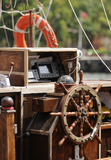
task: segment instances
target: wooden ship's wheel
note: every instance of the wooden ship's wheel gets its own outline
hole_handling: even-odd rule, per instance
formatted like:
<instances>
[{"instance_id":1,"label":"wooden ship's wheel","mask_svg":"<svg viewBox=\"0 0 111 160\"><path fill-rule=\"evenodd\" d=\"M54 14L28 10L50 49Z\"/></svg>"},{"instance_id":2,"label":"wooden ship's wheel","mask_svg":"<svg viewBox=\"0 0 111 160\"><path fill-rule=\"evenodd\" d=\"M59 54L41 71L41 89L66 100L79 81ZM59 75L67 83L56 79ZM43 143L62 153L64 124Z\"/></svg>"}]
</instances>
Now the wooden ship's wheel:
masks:
<instances>
[{"instance_id":1,"label":"wooden ship's wheel","mask_svg":"<svg viewBox=\"0 0 111 160\"><path fill-rule=\"evenodd\" d=\"M54 116L61 116L62 122L63 127L66 135L65 134L61 141L60 139L59 146L61 146L64 142L67 138L68 138L75 143L80 145L80 157L83 157L83 144L91 140L92 140L95 136L99 143L101 143L102 142L100 138L98 137L98 133L97 135L101 122L102 116L102 114L108 114L108 112L106 112L102 113L101 104L101 103L97 94L99 90L102 86L102 84L99 84L95 90L90 87L87 85L83 84L83 73L84 72L80 71L80 80L79 84L74 86L70 87L70 89L66 89L65 85L64 84L60 82L59 86L60 85L62 89L65 94L61 100L60 106L61 110L60 112L52 112L51 115ZM87 101L85 97L89 97ZM91 104L93 104L92 108L91 105Z\"/></svg>"}]
</instances>

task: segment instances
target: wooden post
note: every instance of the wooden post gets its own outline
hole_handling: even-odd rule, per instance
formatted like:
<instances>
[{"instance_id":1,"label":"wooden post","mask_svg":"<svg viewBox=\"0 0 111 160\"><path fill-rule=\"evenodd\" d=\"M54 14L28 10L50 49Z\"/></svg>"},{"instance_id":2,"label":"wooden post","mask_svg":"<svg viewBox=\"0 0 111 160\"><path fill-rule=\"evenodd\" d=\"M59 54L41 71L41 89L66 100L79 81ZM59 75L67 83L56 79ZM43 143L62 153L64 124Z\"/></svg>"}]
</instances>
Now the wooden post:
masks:
<instances>
[{"instance_id":1,"label":"wooden post","mask_svg":"<svg viewBox=\"0 0 111 160\"><path fill-rule=\"evenodd\" d=\"M15 110L3 110L0 115L0 160L15 160L15 138L14 123L14 114Z\"/></svg>"}]
</instances>

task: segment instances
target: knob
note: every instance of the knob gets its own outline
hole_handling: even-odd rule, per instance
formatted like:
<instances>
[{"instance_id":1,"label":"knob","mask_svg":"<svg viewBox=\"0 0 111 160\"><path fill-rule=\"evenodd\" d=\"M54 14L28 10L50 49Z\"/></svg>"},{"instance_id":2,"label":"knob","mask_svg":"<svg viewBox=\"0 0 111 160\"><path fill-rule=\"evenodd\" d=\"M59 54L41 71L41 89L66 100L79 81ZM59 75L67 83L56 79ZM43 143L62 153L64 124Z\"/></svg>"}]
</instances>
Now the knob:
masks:
<instances>
[{"instance_id":1,"label":"knob","mask_svg":"<svg viewBox=\"0 0 111 160\"><path fill-rule=\"evenodd\" d=\"M2 98L1 102L1 106L4 107L1 109L6 110L14 110L14 106L13 108L14 103L13 99L11 97L7 96L3 98Z\"/></svg>"},{"instance_id":2,"label":"knob","mask_svg":"<svg viewBox=\"0 0 111 160\"><path fill-rule=\"evenodd\" d=\"M13 66L14 66L14 62L11 62L10 65Z\"/></svg>"}]
</instances>

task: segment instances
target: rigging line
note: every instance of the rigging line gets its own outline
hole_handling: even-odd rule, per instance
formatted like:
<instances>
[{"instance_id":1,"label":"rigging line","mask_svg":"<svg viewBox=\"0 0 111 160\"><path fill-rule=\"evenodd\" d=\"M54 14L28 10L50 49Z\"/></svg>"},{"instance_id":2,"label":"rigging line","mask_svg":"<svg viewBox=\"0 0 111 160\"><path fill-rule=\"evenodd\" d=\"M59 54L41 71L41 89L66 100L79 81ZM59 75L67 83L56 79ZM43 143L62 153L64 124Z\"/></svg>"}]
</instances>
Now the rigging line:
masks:
<instances>
[{"instance_id":1,"label":"rigging line","mask_svg":"<svg viewBox=\"0 0 111 160\"><path fill-rule=\"evenodd\" d=\"M23 12L25 13L29 12L29 10L25 10L21 11L17 10L13 11L8 11L2 10L3 13L9 13L7 14L16 13L21 13L19 14L24 15ZM36 14L39 14L41 12L36 12ZM34 8L36 11L37 8L38 7Z\"/></svg>"},{"instance_id":2,"label":"rigging line","mask_svg":"<svg viewBox=\"0 0 111 160\"><path fill-rule=\"evenodd\" d=\"M0 16L1 18L2 10L2 0L0 0Z\"/></svg>"},{"instance_id":3,"label":"rigging line","mask_svg":"<svg viewBox=\"0 0 111 160\"><path fill-rule=\"evenodd\" d=\"M101 1L102 5L104 12L104 13L106 17L109 28L111 31L111 26L108 18L104 4L102 0Z\"/></svg>"},{"instance_id":4,"label":"rigging line","mask_svg":"<svg viewBox=\"0 0 111 160\"><path fill-rule=\"evenodd\" d=\"M28 0L26 0L27 6L29 6Z\"/></svg>"},{"instance_id":5,"label":"rigging line","mask_svg":"<svg viewBox=\"0 0 111 160\"><path fill-rule=\"evenodd\" d=\"M47 12L45 18L46 20L47 18L49 13L50 7L51 9L52 0L50 0ZM37 45L36 46L38 47L40 41L42 36L42 32L41 30L38 38Z\"/></svg>"},{"instance_id":6,"label":"rigging line","mask_svg":"<svg viewBox=\"0 0 111 160\"><path fill-rule=\"evenodd\" d=\"M35 11L33 7L33 43L35 48L35 22L36 18L35 15Z\"/></svg>"},{"instance_id":7,"label":"rigging line","mask_svg":"<svg viewBox=\"0 0 111 160\"><path fill-rule=\"evenodd\" d=\"M13 31L15 27L14 26L14 16L12 11L12 25ZM13 33L13 38L14 36L14 31Z\"/></svg>"},{"instance_id":8,"label":"rigging line","mask_svg":"<svg viewBox=\"0 0 111 160\"><path fill-rule=\"evenodd\" d=\"M29 10L19 11L18 10L12 11L8 11L2 10L3 13L9 13L7 14L16 13L21 13L19 14L24 15L22 12L26 13L30 11ZM41 12L36 12L36 14L39 14ZM35 7L34 9L36 9Z\"/></svg>"},{"instance_id":9,"label":"rigging line","mask_svg":"<svg viewBox=\"0 0 111 160\"><path fill-rule=\"evenodd\" d=\"M16 31L14 28L14 30L8 27L5 26L7 25L2 25L4 26L0 26L0 28L6 29L10 31L15 32L22 33L20 31ZM42 28L42 29L35 30L36 32L42 30L46 28ZM24 31L24 33L29 33L29 31Z\"/></svg>"},{"instance_id":10,"label":"rigging line","mask_svg":"<svg viewBox=\"0 0 111 160\"><path fill-rule=\"evenodd\" d=\"M98 57L105 66L109 71L110 73L111 71L111 70L107 65L98 54L90 40L87 35L81 24L81 23L78 18L76 13L72 5L70 0L68 0L68 1L73 12L81 28L83 32L86 37L86 38L94 51Z\"/></svg>"},{"instance_id":11,"label":"rigging line","mask_svg":"<svg viewBox=\"0 0 111 160\"><path fill-rule=\"evenodd\" d=\"M17 1L17 0L15 0L14 7L15 9Z\"/></svg>"},{"instance_id":12,"label":"rigging line","mask_svg":"<svg viewBox=\"0 0 111 160\"><path fill-rule=\"evenodd\" d=\"M4 27L4 31L5 33L6 39L8 46L9 48L10 46L7 33L5 28ZM4 23L3 16L1 16L2 18L2 22L4 26Z\"/></svg>"}]
</instances>

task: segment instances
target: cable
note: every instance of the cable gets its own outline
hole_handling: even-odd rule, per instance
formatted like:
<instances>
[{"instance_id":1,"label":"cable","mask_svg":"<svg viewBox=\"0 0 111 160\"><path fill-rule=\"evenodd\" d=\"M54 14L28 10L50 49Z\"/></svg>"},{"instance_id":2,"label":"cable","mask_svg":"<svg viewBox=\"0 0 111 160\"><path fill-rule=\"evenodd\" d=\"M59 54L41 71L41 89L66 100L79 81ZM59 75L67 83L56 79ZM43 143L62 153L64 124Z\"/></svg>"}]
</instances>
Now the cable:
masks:
<instances>
[{"instance_id":1,"label":"cable","mask_svg":"<svg viewBox=\"0 0 111 160\"><path fill-rule=\"evenodd\" d=\"M70 61L75 59L79 57L77 55L76 57L69 59L65 59L62 63L62 64L66 61Z\"/></svg>"},{"instance_id":2,"label":"cable","mask_svg":"<svg viewBox=\"0 0 111 160\"><path fill-rule=\"evenodd\" d=\"M71 76L74 72L75 72L78 67L76 66L72 72L68 74Z\"/></svg>"},{"instance_id":3,"label":"cable","mask_svg":"<svg viewBox=\"0 0 111 160\"><path fill-rule=\"evenodd\" d=\"M86 37L86 38L94 51L103 64L104 64L109 71L110 73L111 71L111 70L107 65L98 54L91 42L86 33L82 26L80 21L79 20L75 11L70 1L71 0L68 0L68 1L73 12L81 28L83 32Z\"/></svg>"}]
</instances>

